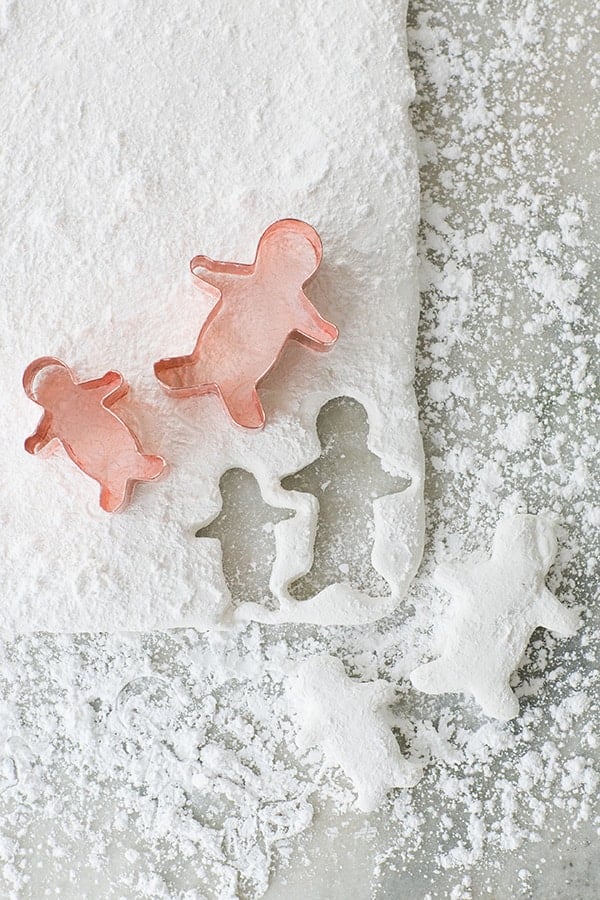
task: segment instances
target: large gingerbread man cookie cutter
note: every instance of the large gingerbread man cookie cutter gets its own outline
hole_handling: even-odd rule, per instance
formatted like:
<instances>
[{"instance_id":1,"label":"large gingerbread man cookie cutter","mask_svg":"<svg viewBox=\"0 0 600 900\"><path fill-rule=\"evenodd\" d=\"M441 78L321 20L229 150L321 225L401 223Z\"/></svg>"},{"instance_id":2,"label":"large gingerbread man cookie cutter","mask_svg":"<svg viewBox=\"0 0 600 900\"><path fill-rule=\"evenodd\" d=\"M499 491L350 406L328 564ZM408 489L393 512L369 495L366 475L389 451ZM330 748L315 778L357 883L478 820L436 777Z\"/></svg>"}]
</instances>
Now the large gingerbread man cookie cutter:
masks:
<instances>
[{"instance_id":1,"label":"large gingerbread man cookie cutter","mask_svg":"<svg viewBox=\"0 0 600 900\"><path fill-rule=\"evenodd\" d=\"M168 392L177 397L190 397L217 392L234 423L246 428L259 429L265 425L265 413L257 392L257 386L276 364L289 340L294 340L319 351L328 350L337 340L338 330L335 325L322 318L304 292L304 288L318 270L323 254L321 238L312 226L297 219L281 219L270 225L260 238L254 263L244 264L216 261L204 256L194 256L189 265L198 287L217 301L201 328L194 350L189 355L159 360L154 367L156 376Z\"/></svg>"},{"instance_id":2,"label":"large gingerbread man cookie cutter","mask_svg":"<svg viewBox=\"0 0 600 900\"><path fill-rule=\"evenodd\" d=\"M100 507L109 513L122 510L130 500L135 483L155 480L165 471L166 463L163 457L145 453L136 435L122 419L110 408L127 394L129 388L122 375L111 370L101 378L83 382L75 381L72 371L65 363L55 357L42 357L31 362L23 375L23 386L29 398L44 408L44 413L35 431L25 442L25 450L34 455L50 455L61 445L80 470L99 483L101 487Z\"/></svg>"}]
</instances>

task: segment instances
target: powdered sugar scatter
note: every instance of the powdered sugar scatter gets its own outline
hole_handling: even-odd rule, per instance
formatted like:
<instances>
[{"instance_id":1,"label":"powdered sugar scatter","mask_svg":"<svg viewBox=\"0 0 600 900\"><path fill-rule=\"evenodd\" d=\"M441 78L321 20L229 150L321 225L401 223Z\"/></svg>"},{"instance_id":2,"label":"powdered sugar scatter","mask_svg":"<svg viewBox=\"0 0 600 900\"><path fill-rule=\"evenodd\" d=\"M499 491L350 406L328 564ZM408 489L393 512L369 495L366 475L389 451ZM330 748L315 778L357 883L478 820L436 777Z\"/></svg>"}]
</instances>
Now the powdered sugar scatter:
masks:
<instances>
[{"instance_id":1,"label":"powdered sugar scatter","mask_svg":"<svg viewBox=\"0 0 600 900\"><path fill-rule=\"evenodd\" d=\"M600 517L594 470L598 462L593 361L596 357L598 253L591 236L599 200L590 173L598 164L598 11L587 2L469 3L416 0L409 13L409 37L417 87L414 120L420 139L423 216L421 239L423 306L418 363L418 389L428 464L428 544L423 568L407 604L390 619L358 629L291 627L270 630L254 624L226 635L186 631L143 637L24 637L1 647L3 742L0 758L1 893L9 897L102 896L161 898L260 897L272 879L271 898L316 896L326 878L347 878L354 898L597 897L596 849L600 827L598 796L600 767L597 572L594 549ZM470 701L425 697L406 685L409 672L425 659L446 600L431 584L435 559L460 556L489 543L500 516L524 511L547 515L558 523L558 556L547 585L560 601L581 613L583 626L574 638L558 642L547 632L536 632L513 682L521 713L510 724L487 720ZM392 793L380 811L366 817L355 810L353 789L338 769L326 769L318 750L298 759L285 690L297 661L324 651L342 659L347 674L365 681L388 680L401 688L395 729L405 756L426 767L417 787ZM0 17L0 41L23 11L13 2Z\"/></svg>"}]
</instances>

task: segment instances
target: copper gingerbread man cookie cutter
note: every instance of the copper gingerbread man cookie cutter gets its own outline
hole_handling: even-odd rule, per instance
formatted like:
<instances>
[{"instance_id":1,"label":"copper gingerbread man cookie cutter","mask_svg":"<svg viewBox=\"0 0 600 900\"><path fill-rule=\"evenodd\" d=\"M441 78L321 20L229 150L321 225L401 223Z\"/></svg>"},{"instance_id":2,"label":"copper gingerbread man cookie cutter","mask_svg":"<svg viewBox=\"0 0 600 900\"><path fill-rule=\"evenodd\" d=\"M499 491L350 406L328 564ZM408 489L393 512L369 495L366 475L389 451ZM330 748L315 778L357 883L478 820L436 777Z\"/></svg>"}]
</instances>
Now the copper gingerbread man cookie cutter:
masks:
<instances>
[{"instance_id":1,"label":"copper gingerbread man cookie cutter","mask_svg":"<svg viewBox=\"0 0 600 900\"><path fill-rule=\"evenodd\" d=\"M320 237L312 226L297 219L282 219L270 225L260 238L254 262L249 264L216 261L204 256L195 256L191 261L190 268L198 286L217 301L203 324L194 349L189 355L159 360L154 367L156 376L168 392L177 397L190 397L217 392L234 422L245 428L261 429L265 422L265 413L256 388L276 364L288 340L294 340L319 351L328 350L337 340L338 330L335 325L321 317L303 290L319 267L323 252Z\"/></svg>"},{"instance_id":2,"label":"copper gingerbread man cookie cutter","mask_svg":"<svg viewBox=\"0 0 600 900\"><path fill-rule=\"evenodd\" d=\"M120 373L111 371L98 379L77 383L68 365L53 357L42 357L32 362L25 371L22 384L29 398L44 408L44 413L35 431L25 442L25 450L34 455L49 455L62 445L67 454L80 470L98 482L101 486L100 505L105 511L114 512L122 510L129 500L136 482L156 480L163 472L167 464L161 456L146 454L135 434L111 408L128 393L128 386Z\"/></svg>"}]
</instances>

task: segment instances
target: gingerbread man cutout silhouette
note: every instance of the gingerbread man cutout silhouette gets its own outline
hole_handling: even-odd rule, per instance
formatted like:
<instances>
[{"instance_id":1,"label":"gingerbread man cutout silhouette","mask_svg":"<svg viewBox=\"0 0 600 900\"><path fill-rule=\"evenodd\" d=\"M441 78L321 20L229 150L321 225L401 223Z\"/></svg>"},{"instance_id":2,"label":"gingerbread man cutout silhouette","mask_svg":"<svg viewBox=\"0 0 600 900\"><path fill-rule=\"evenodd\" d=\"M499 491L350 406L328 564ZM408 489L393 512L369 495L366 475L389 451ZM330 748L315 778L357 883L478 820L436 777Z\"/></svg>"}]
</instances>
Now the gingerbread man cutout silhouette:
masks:
<instances>
[{"instance_id":1,"label":"gingerbread man cutout silhouette","mask_svg":"<svg viewBox=\"0 0 600 900\"><path fill-rule=\"evenodd\" d=\"M336 326L322 318L302 289L317 270L322 258L322 245L317 231L306 223L292 218L274 222L260 238L255 261L250 265L215 261L204 256L195 256L189 265L199 287L217 300L201 330L195 347L191 355L159 360L154 367L156 376L170 393L180 398L212 393L218 393L232 420L242 427L256 429L264 427L265 415L256 387L276 363L288 340L294 339L316 350L327 350L336 342L338 334Z\"/></svg>"},{"instance_id":2,"label":"gingerbread man cutout silhouette","mask_svg":"<svg viewBox=\"0 0 600 900\"><path fill-rule=\"evenodd\" d=\"M519 701L510 684L511 675L519 666L533 631L541 626L565 637L572 636L579 626L577 612L564 606L545 586L545 577L556 555L557 545L553 524L541 515L515 514L502 519L497 526L489 559L476 554L468 561L442 564L435 572L434 581L451 596L444 633L444 644L437 658L418 667L411 674L412 683L419 690L430 694L447 693L470 693L489 716L504 720L518 716Z\"/></svg>"},{"instance_id":3,"label":"gingerbread man cutout silhouette","mask_svg":"<svg viewBox=\"0 0 600 900\"><path fill-rule=\"evenodd\" d=\"M119 372L110 371L99 379L77 383L66 363L51 357L44 357L31 362L23 375L23 385L28 396L45 410L36 430L25 442L25 449L32 454L50 455L61 444L70 458L86 474L101 485L100 505L107 513L121 510L130 499L135 482L152 481L161 475L167 465L161 456L145 454L136 436L129 428L110 408L127 394L128 386Z\"/></svg>"},{"instance_id":4,"label":"gingerbread man cutout silhouette","mask_svg":"<svg viewBox=\"0 0 600 900\"><path fill-rule=\"evenodd\" d=\"M357 807L366 812L373 811L383 800L388 792L395 787L409 788L417 784L423 773L422 766L404 757L392 729L392 722L387 707L396 701L396 690L391 684L383 680L359 682L347 676L341 660L326 653L301 660L287 693L299 725L296 742L301 751L319 746L327 764L339 766L354 785L357 795Z\"/></svg>"}]
</instances>

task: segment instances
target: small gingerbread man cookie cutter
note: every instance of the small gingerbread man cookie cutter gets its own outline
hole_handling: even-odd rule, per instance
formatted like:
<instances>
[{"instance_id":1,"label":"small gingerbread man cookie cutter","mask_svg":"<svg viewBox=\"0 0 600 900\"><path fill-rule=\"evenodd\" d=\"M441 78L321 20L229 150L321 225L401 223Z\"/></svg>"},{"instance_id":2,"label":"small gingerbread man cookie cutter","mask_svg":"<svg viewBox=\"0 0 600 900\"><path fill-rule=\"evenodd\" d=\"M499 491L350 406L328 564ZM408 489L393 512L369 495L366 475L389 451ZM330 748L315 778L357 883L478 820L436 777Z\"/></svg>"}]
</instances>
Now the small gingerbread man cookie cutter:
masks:
<instances>
[{"instance_id":1,"label":"small gingerbread man cookie cutter","mask_svg":"<svg viewBox=\"0 0 600 900\"><path fill-rule=\"evenodd\" d=\"M80 470L99 483L101 487L100 507L107 512L121 511L128 504L136 482L156 480L165 470L166 462L161 456L146 454L134 431L110 408L127 394L129 387L119 372L109 371L101 378L84 382L76 382L68 365L53 357L42 357L32 362L25 371L22 384L29 398L45 409L35 431L25 442L25 450L34 455L50 455L61 445Z\"/></svg>"},{"instance_id":2,"label":"small gingerbread man cookie cutter","mask_svg":"<svg viewBox=\"0 0 600 900\"><path fill-rule=\"evenodd\" d=\"M168 392L177 397L191 397L216 392L233 421L244 428L259 429L265 425L265 413L257 392L258 385L276 364L289 340L295 340L312 349L323 351L333 346L338 336L338 327L320 316L303 289L316 273L323 255L321 238L312 226L297 219L282 219L270 225L260 238L254 262L245 264L216 261L204 256L194 256L189 265L198 287L217 301L201 328L194 350L189 355L159 360L154 367L156 376Z\"/></svg>"}]
</instances>

